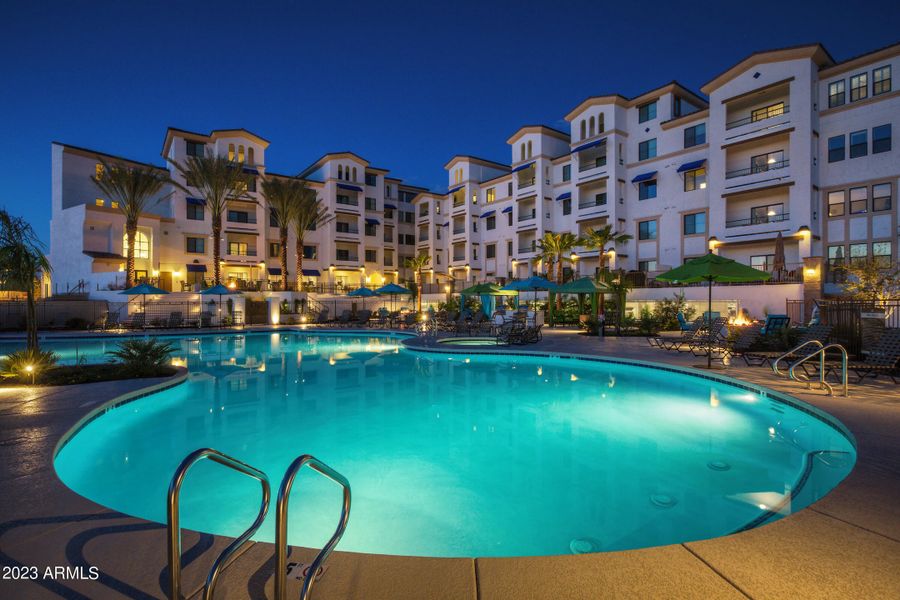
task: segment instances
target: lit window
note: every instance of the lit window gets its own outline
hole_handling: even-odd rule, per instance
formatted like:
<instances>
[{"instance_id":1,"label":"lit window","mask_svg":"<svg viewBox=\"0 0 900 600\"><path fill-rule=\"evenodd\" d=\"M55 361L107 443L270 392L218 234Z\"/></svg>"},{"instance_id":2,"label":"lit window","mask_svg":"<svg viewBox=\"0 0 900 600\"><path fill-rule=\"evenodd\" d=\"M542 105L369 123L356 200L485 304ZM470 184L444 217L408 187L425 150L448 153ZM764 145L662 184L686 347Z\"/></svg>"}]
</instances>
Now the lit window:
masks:
<instances>
[{"instance_id":1,"label":"lit window","mask_svg":"<svg viewBox=\"0 0 900 600\"><path fill-rule=\"evenodd\" d=\"M699 168L690 171L686 171L684 175L684 192L700 189L706 189L706 172L705 168Z\"/></svg>"},{"instance_id":2,"label":"lit window","mask_svg":"<svg viewBox=\"0 0 900 600\"><path fill-rule=\"evenodd\" d=\"M111 208L115 209L119 208L119 203L116 201L111 201Z\"/></svg>"},{"instance_id":3,"label":"lit window","mask_svg":"<svg viewBox=\"0 0 900 600\"><path fill-rule=\"evenodd\" d=\"M878 266L882 268L890 268L892 261L892 243L889 241L884 241L880 242L872 242L872 250L873 262Z\"/></svg>"},{"instance_id":4,"label":"lit window","mask_svg":"<svg viewBox=\"0 0 900 600\"><path fill-rule=\"evenodd\" d=\"M845 83L844 79L839 81L833 82L829 85L829 108L833 108L845 104Z\"/></svg>"},{"instance_id":5,"label":"lit window","mask_svg":"<svg viewBox=\"0 0 900 600\"><path fill-rule=\"evenodd\" d=\"M148 237L142 231L136 232L134 254L135 258L142 259L149 259L149 250L150 246ZM128 250L128 239L126 233L123 237L123 254L127 256Z\"/></svg>"},{"instance_id":6,"label":"lit window","mask_svg":"<svg viewBox=\"0 0 900 600\"><path fill-rule=\"evenodd\" d=\"M235 145L233 144L229 144L228 147L228 160L232 162L234 161L235 155Z\"/></svg>"},{"instance_id":7,"label":"lit window","mask_svg":"<svg viewBox=\"0 0 900 600\"><path fill-rule=\"evenodd\" d=\"M864 99L868 96L868 77L867 73L861 73L850 78L850 101L852 102Z\"/></svg>"},{"instance_id":8,"label":"lit window","mask_svg":"<svg viewBox=\"0 0 900 600\"><path fill-rule=\"evenodd\" d=\"M857 214L866 213L868 208L868 187L857 187L855 188L851 188L849 193L850 201L850 214Z\"/></svg>"},{"instance_id":9,"label":"lit window","mask_svg":"<svg viewBox=\"0 0 900 600\"><path fill-rule=\"evenodd\" d=\"M105 201L104 200L100 198L96 198L95 201L95 205L101 207L102 207L105 205Z\"/></svg>"},{"instance_id":10,"label":"lit window","mask_svg":"<svg viewBox=\"0 0 900 600\"><path fill-rule=\"evenodd\" d=\"M828 192L828 216L831 217L843 216L845 213L845 193L842 189L837 191Z\"/></svg>"},{"instance_id":11,"label":"lit window","mask_svg":"<svg viewBox=\"0 0 900 600\"><path fill-rule=\"evenodd\" d=\"M778 116L783 115L785 106L783 101L768 106L753 110L751 113L751 122L754 122Z\"/></svg>"},{"instance_id":12,"label":"lit window","mask_svg":"<svg viewBox=\"0 0 900 600\"><path fill-rule=\"evenodd\" d=\"M489 204L494 202L495 200L495 188L491 188L487 190L486 191L486 203Z\"/></svg>"},{"instance_id":13,"label":"lit window","mask_svg":"<svg viewBox=\"0 0 900 600\"><path fill-rule=\"evenodd\" d=\"M873 96L891 91L891 66L884 66L873 71Z\"/></svg>"},{"instance_id":14,"label":"lit window","mask_svg":"<svg viewBox=\"0 0 900 600\"><path fill-rule=\"evenodd\" d=\"M103 178L102 177L104 173L104 167L101 163L97 163L95 166L95 179L99 180Z\"/></svg>"},{"instance_id":15,"label":"lit window","mask_svg":"<svg viewBox=\"0 0 900 600\"><path fill-rule=\"evenodd\" d=\"M875 184L872 189L873 200L872 207L873 211L881 211L890 210L892 207L892 187L890 183Z\"/></svg>"},{"instance_id":16,"label":"lit window","mask_svg":"<svg viewBox=\"0 0 900 600\"><path fill-rule=\"evenodd\" d=\"M238 148L238 160L239 164L244 162L245 154L245 150L243 145L239 145Z\"/></svg>"}]
</instances>

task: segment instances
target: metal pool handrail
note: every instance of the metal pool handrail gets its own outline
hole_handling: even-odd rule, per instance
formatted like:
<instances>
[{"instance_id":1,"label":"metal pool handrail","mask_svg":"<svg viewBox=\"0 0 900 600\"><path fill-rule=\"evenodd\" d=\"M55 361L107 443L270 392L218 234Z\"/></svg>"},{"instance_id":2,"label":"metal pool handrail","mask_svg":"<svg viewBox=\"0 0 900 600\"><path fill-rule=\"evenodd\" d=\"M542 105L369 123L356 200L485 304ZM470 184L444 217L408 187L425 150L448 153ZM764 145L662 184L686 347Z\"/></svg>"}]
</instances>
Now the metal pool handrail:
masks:
<instances>
[{"instance_id":1,"label":"metal pool handrail","mask_svg":"<svg viewBox=\"0 0 900 600\"><path fill-rule=\"evenodd\" d=\"M294 460L287 470L279 488L276 509L276 558L275 581L275 600L286 600L287 536L287 523L289 498L294 479L303 466L307 465L314 470L342 486L343 490L343 501L340 521L334 533L314 559L306 574L300 596L300 600L308 600L317 572L344 534L349 518L351 503L351 491L349 482L345 477L313 456L305 454Z\"/></svg>"},{"instance_id":2,"label":"metal pool handrail","mask_svg":"<svg viewBox=\"0 0 900 600\"><path fill-rule=\"evenodd\" d=\"M810 359L819 356L819 382L822 388L827 390L830 395L834 395L833 387L825 381L825 354L830 349L835 349L839 350L842 356L841 362L842 366L842 378L841 378L843 397L849 397L848 380L848 354L846 350L842 345L834 343L824 346L813 353L803 357L791 365L789 371L789 375L792 380L801 381L795 374L796 367ZM810 387L810 382L806 379L807 386Z\"/></svg>"},{"instance_id":3,"label":"metal pool handrail","mask_svg":"<svg viewBox=\"0 0 900 600\"><path fill-rule=\"evenodd\" d=\"M775 374L781 376L786 376L787 374L781 372L778 368L778 363L784 359L792 355L802 348L808 345L815 344L821 349L824 345L818 340L809 340L789 350L777 358L772 364L772 368Z\"/></svg>"},{"instance_id":4,"label":"metal pool handrail","mask_svg":"<svg viewBox=\"0 0 900 600\"><path fill-rule=\"evenodd\" d=\"M261 526L268 512L270 497L270 486L268 478L263 472L234 458L211 448L201 448L189 454L178 467L170 483L167 500L168 559L170 575L170 600L181 600L181 542L179 518L179 498L181 486L189 469L200 460L208 459L258 480L262 487L262 499L257 517L250 527L223 550L214 562L204 586L203 600L213 600L216 583L219 575L229 559L240 549Z\"/></svg>"}]
</instances>

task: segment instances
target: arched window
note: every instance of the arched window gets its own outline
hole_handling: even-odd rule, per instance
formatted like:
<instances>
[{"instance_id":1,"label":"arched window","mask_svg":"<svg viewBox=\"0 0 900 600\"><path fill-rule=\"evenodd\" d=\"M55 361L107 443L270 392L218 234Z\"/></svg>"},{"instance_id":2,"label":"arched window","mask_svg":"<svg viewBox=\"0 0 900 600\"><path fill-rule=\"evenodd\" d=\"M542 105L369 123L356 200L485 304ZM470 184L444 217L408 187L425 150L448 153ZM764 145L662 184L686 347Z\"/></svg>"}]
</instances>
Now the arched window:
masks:
<instances>
[{"instance_id":1,"label":"arched window","mask_svg":"<svg viewBox=\"0 0 900 600\"><path fill-rule=\"evenodd\" d=\"M602 133L605 131L604 118L604 114L601 113L598 117L598 134Z\"/></svg>"},{"instance_id":2,"label":"arched window","mask_svg":"<svg viewBox=\"0 0 900 600\"><path fill-rule=\"evenodd\" d=\"M583 139L582 140L586 138L586 122L585 120L581 120L580 125L580 139Z\"/></svg>"},{"instance_id":3,"label":"arched window","mask_svg":"<svg viewBox=\"0 0 900 600\"><path fill-rule=\"evenodd\" d=\"M338 179L343 179L343 167L342 165L338 165Z\"/></svg>"},{"instance_id":4,"label":"arched window","mask_svg":"<svg viewBox=\"0 0 900 600\"><path fill-rule=\"evenodd\" d=\"M245 158L245 150L243 145L239 145L238 148L238 161L239 163L243 163Z\"/></svg>"},{"instance_id":5,"label":"arched window","mask_svg":"<svg viewBox=\"0 0 900 600\"><path fill-rule=\"evenodd\" d=\"M358 181L357 178L357 169L358 168L354 167L352 169L352 179L354 182Z\"/></svg>"},{"instance_id":6,"label":"arched window","mask_svg":"<svg viewBox=\"0 0 900 600\"><path fill-rule=\"evenodd\" d=\"M255 165L254 147L248 147L247 151L247 155L248 163L252 165Z\"/></svg>"},{"instance_id":7,"label":"arched window","mask_svg":"<svg viewBox=\"0 0 900 600\"><path fill-rule=\"evenodd\" d=\"M526 156L525 155L526 150L525 145L523 142L520 146L520 160L524 161Z\"/></svg>"},{"instance_id":8,"label":"arched window","mask_svg":"<svg viewBox=\"0 0 900 600\"><path fill-rule=\"evenodd\" d=\"M235 155L235 145L233 144L229 144L228 149L228 160L230 161L234 161Z\"/></svg>"},{"instance_id":9,"label":"arched window","mask_svg":"<svg viewBox=\"0 0 900 600\"><path fill-rule=\"evenodd\" d=\"M593 137L595 134L595 119L592 115L589 120L589 126L588 128L589 132L589 137Z\"/></svg>"},{"instance_id":10,"label":"arched window","mask_svg":"<svg viewBox=\"0 0 900 600\"><path fill-rule=\"evenodd\" d=\"M150 255L149 240L144 232L138 231L135 237L135 258L142 259L149 259ZM128 248L128 242L127 233L123 235L123 254L127 256Z\"/></svg>"},{"instance_id":11,"label":"arched window","mask_svg":"<svg viewBox=\"0 0 900 600\"><path fill-rule=\"evenodd\" d=\"M528 141L527 146L527 157L530 159L532 156L532 141Z\"/></svg>"}]
</instances>

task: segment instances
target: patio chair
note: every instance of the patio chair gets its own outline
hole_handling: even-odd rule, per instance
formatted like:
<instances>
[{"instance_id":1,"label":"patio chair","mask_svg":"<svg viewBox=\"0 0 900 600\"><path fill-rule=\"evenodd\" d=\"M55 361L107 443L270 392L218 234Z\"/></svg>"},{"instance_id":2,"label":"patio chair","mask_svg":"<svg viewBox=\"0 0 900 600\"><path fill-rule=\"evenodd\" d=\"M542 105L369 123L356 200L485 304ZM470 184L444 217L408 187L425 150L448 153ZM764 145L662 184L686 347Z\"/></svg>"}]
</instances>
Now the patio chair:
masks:
<instances>
[{"instance_id":1,"label":"patio chair","mask_svg":"<svg viewBox=\"0 0 900 600\"><path fill-rule=\"evenodd\" d=\"M213 318L213 314L208 311L202 311L199 316L198 326L202 328L205 327L210 327L212 323Z\"/></svg>"},{"instance_id":2,"label":"patio chair","mask_svg":"<svg viewBox=\"0 0 900 600\"><path fill-rule=\"evenodd\" d=\"M684 332L693 329L693 325L687 321L685 317L683 312L680 311L676 313L676 318L679 324L680 331Z\"/></svg>"},{"instance_id":3,"label":"patio chair","mask_svg":"<svg viewBox=\"0 0 900 600\"><path fill-rule=\"evenodd\" d=\"M680 352L689 351L696 356L705 356L708 352L725 343L726 338L723 332L727 332L727 319L722 317L717 317L709 324L701 327L698 334L688 341L678 345L675 349Z\"/></svg>"},{"instance_id":4,"label":"patio chair","mask_svg":"<svg viewBox=\"0 0 900 600\"><path fill-rule=\"evenodd\" d=\"M335 322L336 325L341 327L349 325L351 321L351 312L349 309L345 309L338 317Z\"/></svg>"},{"instance_id":5,"label":"patio chair","mask_svg":"<svg viewBox=\"0 0 900 600\"><path fill-rule=\"evenodd\" d=\"M867 377L871 375L874 379L883 374L889 376L894 384L898 383L895 373L900 356L900 329L896 328L884 329L884 331L879 339L866 354L864 360L848 362L847 368L858 377L856 383L860 383ZM830 373L837 373L841 366L840 362L829 360L826 364L826 376Z\"/></svg>"},{"instance_id":6,"label":"patio chair","mask_svg":"<svg viewBox=\"0 0 900 600\"><path fill-rule=\"evenodd\" d=\"M790 326L790 319L787 315L781 314L768 314L765 323L761 330L762 335L768 335L776 333Z\"/></svg>"},{"instance_id":7,"label":"patio chair","mask_svg":"<svg viewBox=\"0 0 900 600\"><path fill-rule=\"evenodd\" d=\"M166 327L171 328L179 328L183 326L184 322L183 313L179 311L171 311L167 321Z\"/></svg>"},{"instance_id":8,"label":"patio chair","mask_svg":"<svg viewBox=\"0 0 900 600\"><path fill-rule=\"evenodd\" d=\"M146 317L145 313L135 313L130 315L121 325L126 329L144 329L146 322Z\"/></svg>"},{"instance_id":9,"label":"patio chair","mask_svg":"<svg viewBox=\"0 0 900 600\"><path fill-rule=\"evenodd\" d=\"M313 321L316 324L326 324L329 320L329 316L328 318L329 310L326 308L322 308L314 318Z\"/></svg>"},{"instance_id":10,"label":"patio chair","mask_svg":"<svg viewBox=\"0 0 900 600\"><path fill-rule=\"evenodd\" d=\"M404 329L409 329L415 327L418 319L417 313L412 313L412 312L405 315L402 320L401 324Z\"/></svg>"},{"instance_id":11,"label":"patio chair","mask_svg":"<svg viewBox=\"0 0 900 600\"><path fill-rule=\"evenodd\" d=\"M112 329L116 329L120 327L119 319L120 315L119 311L108 311L102 322L102 328L107 330Z\"/></svg>"},{"instance_id":12,"label":"patio chair","mask_svg":"<svg viewBox=\"0 0 900 600\"><path fill-rule=\"evenodd\" d=\"M736 329L736 335L731 343L725 342L713 348L714 352L719 351L723 357L730 357L743 356L744 353L749 351L757 341L761 335L760 328L754 324Z\"/></svg>"},{"instance_id":13,"label":"patio chair","mask_svg":"<svg viewBox=\"0 0 900 600\"><path fill-rule=\"evenodd\" d=\"M686 328L682 327L680 337L656 336L649 336L646 338L650 346L659 347L668 350L680 342L692 339L703 324L703 317L698 317L692 322L688 324ZM682 314L682 319L684 318Z\"/></svg>"},{"instance_id":14,"label":"patio chair","mask_svg":"<svg viewBox=\"0 0 900 600\"><path fill-rule=\"evenodd\" d=\"M506 345L523 343L522 340L524 335L525 327L524 322L519 320L514 320L504 324L504 325L499 328L496 338L497 343Z\"/></svg>"},{"instance_id":15,"label":"patio chair","mask_svg":"<svg viewBox=\"0 0 900 600\"><path fill-rule=\"evenodd\" d=\"M817 341L823 345L827 344L832 328L830 325L819 324L811 327L804 332L799 338L795 347L808 344L797 351L786 355L786 351L752 351L744 352L742 357L748 366L764 366L767 364L771 365L776 359L784 355L790 363L815 352L820 346L808 342ZM806 364L803 365L805 371L806 369Z\"/></svg>"},{"instance_id":16,"label":"patio chair","mask_svg":"<svg viewBox=\"0 0 900 600\"><path fill-rule=\"evenodd\" d=\"M527 326L522 334L522 343L536 343L542 340L542 335L541 330L544 325L539 325L535 326Z\"/></svg>"},{"instance_id":17,"label":"patio chair","mask_svg":"<svg viewBox=\"0 0 900 600\"><path fill-rule=\"evenodd\" d=\"M357 314L354 324L356 324L364 327L367 326L373 312L369 310L359 310Z\"/></svg>"}]
</instances>

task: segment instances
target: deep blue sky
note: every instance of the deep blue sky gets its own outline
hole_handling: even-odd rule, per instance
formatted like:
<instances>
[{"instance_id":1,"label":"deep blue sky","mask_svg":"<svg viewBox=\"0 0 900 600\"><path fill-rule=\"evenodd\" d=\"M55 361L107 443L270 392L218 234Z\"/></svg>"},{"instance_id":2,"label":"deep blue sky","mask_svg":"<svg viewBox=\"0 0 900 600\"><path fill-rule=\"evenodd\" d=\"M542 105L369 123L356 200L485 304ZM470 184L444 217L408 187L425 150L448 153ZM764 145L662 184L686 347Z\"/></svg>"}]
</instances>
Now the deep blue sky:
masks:
<instances>
[{"instance_id":1,"label":"deep blue sky","mask_svg":"<svg viewBox=\"0 0 900 600\"><path fill-rule=\"evenodd\" d=\"M521 125L539 123L565 129L564 114L589 95L617 92L630 97L676 78L693 90L755 50L821 41L838 61L900 40L900 13L895 2L836 1L757 3L651 2L550 1L544 2L326 2L189 1L177 2L27 2L6 0L0 21L0 141L4 150L0 166L0 205L29 219L46 239L50 212L50 142L54 140L157 163L166 126L206 132L218 128L244 127L272 141L265 161L271 171L295 173L327 151L350 149L411 183L441 190L447 182L442 166L455 153L468 153L506 162L510 155L504 140Z\"/></svg>"}]
</instances>

